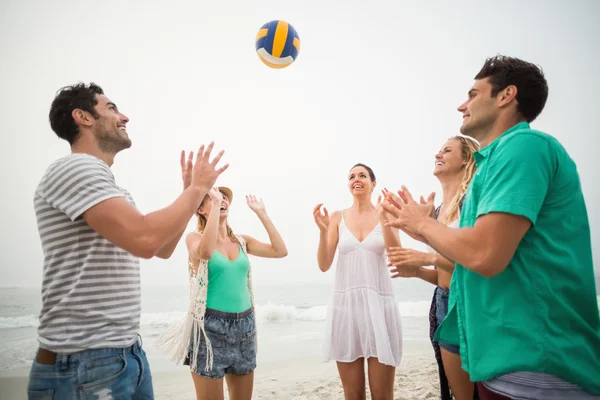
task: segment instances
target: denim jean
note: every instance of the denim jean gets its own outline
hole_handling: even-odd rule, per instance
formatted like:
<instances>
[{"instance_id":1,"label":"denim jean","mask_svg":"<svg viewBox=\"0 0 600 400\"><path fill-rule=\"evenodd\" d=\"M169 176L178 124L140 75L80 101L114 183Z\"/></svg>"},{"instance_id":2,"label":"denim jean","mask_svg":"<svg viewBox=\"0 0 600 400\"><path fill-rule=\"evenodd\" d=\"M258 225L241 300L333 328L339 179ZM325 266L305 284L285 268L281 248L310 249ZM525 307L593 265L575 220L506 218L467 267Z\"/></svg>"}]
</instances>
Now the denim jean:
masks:
<instances>
[{"instance_id":1,"label":"denim jean","mask_svg":"<svg viewBox=\"0 0 600 400\"><path fill-rule=\"evenodd\" d=\"M448 313L448 309L449 291L438 287L436 294L436 315L438 326L442 323ZM460 349L458 345L446 343L440 341L439 346L449 352L460 355Z\"/></svg>"},{"instance_id":2,"label":"denim jean","mask_svg":"<svg viewBox=\"0 0 600 400\"><path fill-rule=\"evenodd\" d=\"M196 373L204 377L218 379L222 378L226 375L245 375L252 372L256 367L256 332L254 310L251 308L243 312L232 313L211 309L206 310L204 326L212 346L213 354L213 364L212 369L206 371L207 347L203 334L200 334L198 357ZM183 364L189 365L193 349L190 346L190 353Z\"/></svg>"},{"instance_id":3,"label":"denim jean","mask_svg":"<svg viewBox=\"0 0 600 400\"><path fill-rule=\"evenodd\" d=\"M28 387L28 396L29 400L46 399L124 399L154 399L151 373L146 355L141 345L141 341L137 341L134 345L126 348L107 348L88 350L71 354L57 354L55 363L50 365L38 363L35 358L31 369Z\"/></svg>"}]
</instances>

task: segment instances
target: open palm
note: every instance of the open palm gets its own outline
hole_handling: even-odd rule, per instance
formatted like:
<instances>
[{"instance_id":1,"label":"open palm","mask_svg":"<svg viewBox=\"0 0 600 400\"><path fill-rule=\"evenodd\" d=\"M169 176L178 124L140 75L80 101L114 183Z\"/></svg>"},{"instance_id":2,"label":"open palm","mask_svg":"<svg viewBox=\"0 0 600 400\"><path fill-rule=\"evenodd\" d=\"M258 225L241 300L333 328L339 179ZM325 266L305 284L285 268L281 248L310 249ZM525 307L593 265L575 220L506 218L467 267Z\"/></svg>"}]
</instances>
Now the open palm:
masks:
<instances>
[{"instance_id":1,"label":"open palm","mask_svg":"<svg viewBox=\"0 0 600 400\"><path fill-rule=\"evenodd\" d=\"M250 209L256 213L260 212L264 212L266 209L262 199L258 199L253 195L246 195L246 201Z\"/></svg>"},{"instance_id":2,"label":"open palm","mask_svg":"<svg viewBox=\"0 0 600 400\"><path fill-rule=\"evenodd\" d=\"M384 221L389 219L390 218L388 212L384 209L382 201L382 197L380 194L377 199L376 208L376 212L379 219ZM385 188L382 192L385 197L386 190Z\"/></svg>"},{"instance_id":3,"label":"open palm","mask_svg":"<svg viewBox=\"0 0 600 400\"><path fill-rule=\"evenodd\" d=\"M321 213L321 208L324 204L320 203L313 209L313 216L315 221L317 225L321 231L325 232L328 230L330 219L329 220L329 215L327 210L324 206L323 209L323 213Z\"/></svg>"},{"instance_id":4,"label":"open palm","mask_svg":"<svg viewBox=\"0 0 600 400\"><path fill-rule=\"evenodd\" d=\"M209 197L214 204L220 205L223 199L223 195L222 194L217 187L214 187L210 189L208 193Z\"/></svg>"},{"instance_id":5,"label":"open palm","mask_svg":"<svg viewBox=\"0 0 600 400\"><path fill-rule=\"evenodd\" d=\"M180 158L180 162L182 174L182 178L184 190L188 188L191 184L192 180L193 162L193 158L194 152L190 152L186 162L186 154L184 150L182 150Z\"/></svg>"}]
</instances>

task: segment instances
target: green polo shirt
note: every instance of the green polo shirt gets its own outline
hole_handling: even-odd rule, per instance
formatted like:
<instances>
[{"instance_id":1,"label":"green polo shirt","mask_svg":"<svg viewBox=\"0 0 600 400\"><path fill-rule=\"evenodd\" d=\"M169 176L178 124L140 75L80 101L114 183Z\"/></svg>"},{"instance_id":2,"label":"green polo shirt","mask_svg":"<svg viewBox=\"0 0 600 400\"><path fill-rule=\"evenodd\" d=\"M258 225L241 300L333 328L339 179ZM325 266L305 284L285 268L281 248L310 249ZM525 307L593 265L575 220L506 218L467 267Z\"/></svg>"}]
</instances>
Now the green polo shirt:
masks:
<instances>
[{"instance_id":1,"label":"green polo shirt","mask_svg":"<svg viewBox=\"0 0 600 400\"><path fill-rule=\"evenodd\" d=\"M515 254L505 270L495 277L486 278L457 264L451 282L448 315L436 333L436 338L448 343L459 344L463 367L470 375L472 381L485 381L506 373L524 371L548 373L573 383L594 394L600 394L600 324L593 268L589 222L576 165L559 142L551 136L531 129L528 123L523 122L514 126L488 146L475 153L477 169L466 195L460 222L460 227L473 227L478 217L495 212L524 216L533 224L519 244Z\"/></svg>"}]
</instances>

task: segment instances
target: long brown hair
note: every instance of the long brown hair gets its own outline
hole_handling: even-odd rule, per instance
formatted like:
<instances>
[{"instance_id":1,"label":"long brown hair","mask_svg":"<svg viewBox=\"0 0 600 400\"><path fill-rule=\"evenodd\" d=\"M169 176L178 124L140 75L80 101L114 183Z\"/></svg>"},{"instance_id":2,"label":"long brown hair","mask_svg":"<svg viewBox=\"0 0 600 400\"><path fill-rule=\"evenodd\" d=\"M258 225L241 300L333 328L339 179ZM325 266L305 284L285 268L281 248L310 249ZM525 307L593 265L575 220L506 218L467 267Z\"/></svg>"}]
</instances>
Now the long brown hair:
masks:
<instances>
[{"instance_id":1,"label":"long brown hair","mask_svg":"<svg viewBox=\"0 0 600 400\"><path fill-rule=\"evenodd\" d=\"M205 227L206 227L207 220L205 216L197 212L196 213L198 217L198 221L197 228L198 232L203 232ZM231 228L228 223L226 224L227 230L227 234L229 238L232 242L236 243L241 246L241 244ZM205 202L208 197L207 195L203 200L200 206L202 206ZM221 191L222 195L226 197L224 193L222 192ZM211 212L213 211L212 209Z\"/></svg>"},{"instance_id":2,"label":"long brown hair","mask_svg":"<svg viewBox=\"0 0 600 400\"><path fill-rule=\"evenodd\" d=\"M475 172L476 166L473 154L475 151L479 150L479 144L473 140L464 136L454 136L447 140L455 140L459 142L461 146L461 154L462 158L466 163L463 168L463 177L456 193L449 204L443 219L442 221L446 226L458 218L460 203L466 192Z\"/></svg>"}]
</instances>

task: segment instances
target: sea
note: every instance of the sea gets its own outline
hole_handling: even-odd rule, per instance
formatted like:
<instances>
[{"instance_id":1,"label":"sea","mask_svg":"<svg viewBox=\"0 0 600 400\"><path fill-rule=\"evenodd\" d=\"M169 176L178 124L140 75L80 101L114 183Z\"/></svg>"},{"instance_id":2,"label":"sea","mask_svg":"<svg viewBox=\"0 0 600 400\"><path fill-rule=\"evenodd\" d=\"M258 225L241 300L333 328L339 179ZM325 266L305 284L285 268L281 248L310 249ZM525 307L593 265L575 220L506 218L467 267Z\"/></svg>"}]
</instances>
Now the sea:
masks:
<instances>
[{"instance_id":1,"label":"sea","mask_svg":"<svg viewBox=\"0 0 600 400\"><path fill-rule=\"evenodd\" d=\"M258 362L278 361L319 355L329 299L332 288L332 284L289 284L265 285L255 284L254 291L256 307L257 335L260 348ZM20 376L27 374L38 345L37 340L38 317L41 306L41 292L39 288L1 288L0 293L0 376ZM153 371L173 369L174 365L163 351L154 346L156 339L171 325L180 321L185 317L189 304L189 293L187 287L142 286L142 308L140 332L144 347L152 364ZM396 298L402 317L404 340L428 340L428 314L434 286L416 279L393 281Z\"/></svg>"},{"instance_id":2,"label":"sea","mask_svg":"<svg viewBox=\"0 0 600 400\"><path fill-rule=\"evenodd\" d=\"M254 285L258 342L259 347L258 362L276 362L320 355L327 305L332 289L331 284L285 284L277 285ZM38 323L38 315L41 308L41 293L39 288L0 288L0 377L26 376L38 345L36 334ZM167 371L182 368L173 363L163 351L155 347L155 341L169 326L182 320L188 308L189 297L187 287L142 286L142 310L140 335L154 371ZM397 279L392 282L402 319L402 326L405 349L413 341L427 341L429 328L428 314L434 287L426 282L416 279ZM600 277L596 277L596 288L600 289ZM600 306L600 295L597 302Z\"/></svg>"}]
</instances>

